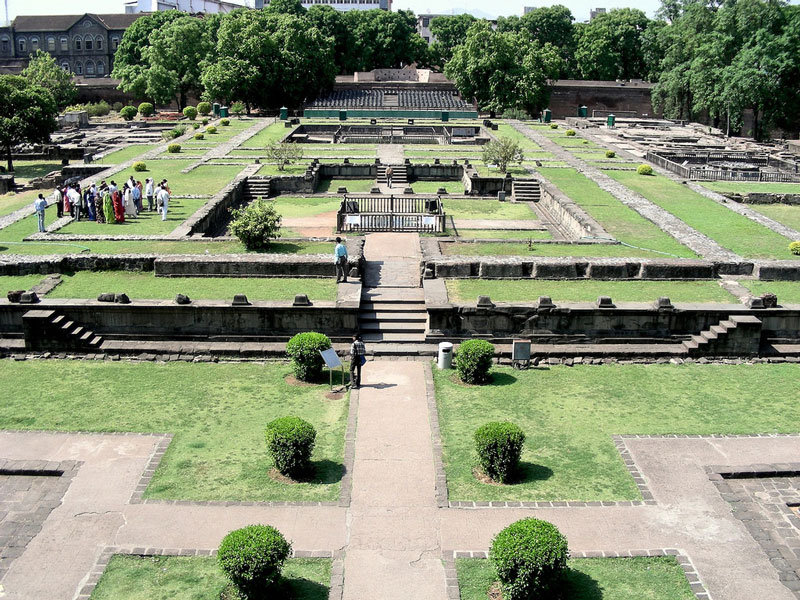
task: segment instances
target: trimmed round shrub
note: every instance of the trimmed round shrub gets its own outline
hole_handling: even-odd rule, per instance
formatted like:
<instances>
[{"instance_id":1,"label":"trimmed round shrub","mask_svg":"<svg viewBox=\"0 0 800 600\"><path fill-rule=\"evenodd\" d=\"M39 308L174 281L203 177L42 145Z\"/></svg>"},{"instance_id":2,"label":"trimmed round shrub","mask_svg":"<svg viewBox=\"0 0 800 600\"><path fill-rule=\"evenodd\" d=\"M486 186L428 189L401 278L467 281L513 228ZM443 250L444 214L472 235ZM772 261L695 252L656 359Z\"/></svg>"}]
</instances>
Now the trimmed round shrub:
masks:
<instances>
[{"instance_id":1,"label":"trimmed round shrub","mask_svg":"<svg viewBox=\"0 0 800 600\"><path fill-rule=\"evenodd\" d=\"M209 122L209 118L204 118L202 119L202 123L205 127L206 124L207 126Z\"/></svg>"},{"instance_id":2,"label":"trimmed round shrub","mask_svg":"<svg viewBox=\"0 0 800 600\"><path fill-rule=\"evenodd\" d=\"M120 115L123 119L127 121L131 121L138 113L138 109L133 106L124 106L120 111Z\"/></svg>"},{"instance_id":3,"label":"trimmed round shrub","mask_svg":"<svg viewBox=\"0 0 800 600\"><path fill-rule=\"evenodd\" d=\"M114 102L112 106L114 111L119 113L124 106L124 104L122 102Z\"/></svg>"},{"instance_id":4,"label":"trimmed round shrub","mask_svg":"<svg viewBox=\"0 0 800 600\"><path fill-rule=\"evenodd\" d=\"M86 107L87 112L90 117L96 117L105 116L109 114L111 110L111 107L106 101L102 100L100 102L93 104L87 104Z\"/></svg>"},{"instance_id":5,"label":"trimmed round shrub","mask_svg":"<svg viewBox=\"0 0 800 600\"><path fill-rule=\"evenodd\" d=\"M525 440L525 434L516 424L509 422L489 422L478 428L474 434L475 446L480 464L485 474L494 480L503 483L507 482L518 468Z\"/></svg>"},{"instance_id":6,"label":"trimmed round shrub","mask_svg":"<svg viewBox=\"0 0 800 600\"><path fill-rule=\"evenodd\" d=\"M198 113L196 108L191 106L188 106L183 109L183 115L189 119L192 120L196 119Z\"/></svg>"},{"instance_id":7,"label":"trimmed round shrub","mask_svg":"<svg viewBox=\"0 0 800 600\"><path fill-rule=\"evenodd\" d=\"M215 126L210 126L206 128L206 132L210 134L216 134L217 132L217 127Z\"/></svg>"},{"instance_id":8,"label":"trimmed round shrub","mask_svg":"<svg viewBox=\"0 0 800 600\"><path fill-rule=\"evenodd\" d=\"M615 158L616 156L616 155L615 151L607 150L605 153L605 157L610 159L611 158Z\"/></svg>"},{"instance_id":9,"label":"trimmed round shrub","mask_svg":"<svg viewBox=\"0 0 800 600\"><path fill-rule=\"evenodd\" d=\"M134 171L138 172L142 172L147 171L147 167L145 162L139 161L133 163L132 167Z\"/></svg>"},{"instance_id":10,"label":"trimmed round shrub","mask_svg":"<svg viewBox=\"0 0 800 600\"><path fill-rule=\"evenodd\" d=\"M194 122L190 124L191 125L193 129L197 130L201 127L200 123Z\"/></svg>"},{"instance_id":11,"label":"trimmed round shrub","mask_svg":"<svg viewBox=\"0 0 800 600\"><path fill-rule=\"evenodd\" d=\"M194 135L194 139L199 140L203 140L204 138L204 134L202 133L197 133Z\"/></svg>"},{"instance_id":12,"label":"trimmed round shrub","mask_svg":"<svg viewBox=\"0 0 800 600\"><path fill-rule=\"evenodd\" d=\"M248 250L268 249L271 239L280 237L281 216L276 212L274 202L261 198L252 202L243 208L230 210L232 218L228 227L231 234L237 237Z\"/></svg>"},{"instance_id":13,"label":"trimmed round shrub","mask_svg":"<svg viewBox=\"0 0 800 600\"><path fill-rule=\"evenodd\" d=\"M491 367L494 353L494 346L486 340L473 339L464 342L460 344L456 358L456 367L459 377L464 383L473 384L482 384L489 380L489 371Z\"/></svg>"},{"instance_id":14,"label":"trimmed round shrub","mask_svg":"<svg viewBox=\"0 0 800 600\"><path fill-rule=\"evenodd\" d=\"M800 241L794 241L789 244L788 248L791 253L795 255L800 255Z\"/></svg>"},{"instance_id":15,"label":"trimmed round shrub","mask_svg":"<svg viewBox=\"0 0 800 600\"><path fill-rule=\"evenodd\" d=\"M589 141L588 143L588 140L584 140L583 139L582 144L587 145L588 145Z\"/></svg>"},{"instance_id":16,"label":"trimmed round shrub","mask_svg":"<svg viewBox=\"0 0 800 600\"><path fill-rule=\"evenodd\" d=\"M224 119L221 119L220 124L223 126L229 126L230 124L230 119L226 118L222 118Z\"/></svg>"},{"instance_id":17,"label":"trimmed round shrub","mask_svg":"<svg viewBox=\"0 0 800 600\"><path fill-rule=\"evenodd\" d=\"M180 153L181 149L182 148L180 144L174 143L175 144L170 144L167 149L169 153Z\"/></svg>"},{"instance_id":18,"label":"trimmed round shrub","mask_svg":"<svg viewBox=\"0 0 800 600\"><path fill-rule=\"evenodd\" d=\"M199 102L196 108L199 114L204 116L209 114L212 109L212 105L208 102Z\"/></svg>"},{"instance_id":19,"label":"trimmed round shrub","mask_svg":"<svg viewBox=\"0 0 800 600\"><path fill-rule=\"evenodd\" d=\"M571 129L569 129L565 131L565 135L568 136L575 136L576 134L575 130Z\"/></svg>"},{"instance_id":20,"label":"trimmed round shrub","mask_svg":"<svg viewBox=\"0 0 800 600\"><path fill-rule=\"evenodd\" d=\"M285 416L268 423L265 433L267 446L276 468L284 475L291 477L296 477L305 473L309 472L311 455L315 445L316 432L313 426L299 417L291 416Z\"/></svg>"},{"instance_id":21,"label":"trimmed round shrub","mask_svg":"<svg viewBox=\"0 0 800 600\"><path fill-rule=\"evenodd\" d=\"M326 335L315 332L305 332L298 334L291 338L287 344L287 354L292 360L292 366L295 377L302 381L312 381L318 379L321 375L324 363L319 352L331 348L330 339Z\"/></svg>"},{"instance_id":22,"label":"trimmed round shrub","mask_svg":"<svg viewBox=\"0 0 800 600\"><path fill-rule=\"evenodd\" d=\"M492 542L489 557L501 585L504 600L519 600L545 597L549 594L556 591L561 581L569 555L567 540L552 523L534 518L527 518L515 522L499 532Z\"/></svg>"},{"instance_id":23,"label":"trimmed round shrub","mask_svg":"<svg viewBox=\"0 0 800 600\"><path fill-rule=\"evenodd\" d=\"M277 529L267 525L252 525L229 532L220 543L217 557L221 568L246 599L263 597L272 584L278 580L285 561L291 554L291 545Z\"/></svg>"},{"instance_id":24,"label":"trimmed round shrub","mask_svg":"<svg viewBox=\"0 0 800 600\"><path fill-rule=\"evenodd\" d=\"M637 173L640 175L648 176L653 175L653 167L647 164L640 164L637 168Z\"/></svg>"},{"instance_id":25,"label":"trimmed round shrub","mask_svg":"<svg viewBox=\"0 0 800 600\"><path fill-rule=\"evenodd\" d=\"M558 124L556 123L551 123L550 126L551 129L556 129L558 128Z\"/></svg>"},{"instance_id":26,"label":"trimmed round shrub","mask_svg":"<svg viewBox=\"0 0 800 600\"><path fill-rule=\"evenodd\" d=\"M148 102L141 102L138 108L138 111L141 116L146 117L152 116L155 112L153 104Z\"/></svg>"}]
</instances>

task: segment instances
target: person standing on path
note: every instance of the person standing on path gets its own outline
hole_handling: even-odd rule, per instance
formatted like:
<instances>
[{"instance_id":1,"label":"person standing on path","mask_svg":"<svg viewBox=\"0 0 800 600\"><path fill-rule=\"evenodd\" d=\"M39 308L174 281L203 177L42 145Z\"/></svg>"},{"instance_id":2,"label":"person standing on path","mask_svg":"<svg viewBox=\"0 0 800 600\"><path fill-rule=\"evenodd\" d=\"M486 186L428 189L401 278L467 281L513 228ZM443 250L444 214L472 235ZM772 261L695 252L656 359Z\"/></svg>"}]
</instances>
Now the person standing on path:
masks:
<instances>
[{"instance_id":1,"label":"person standing on path","mask_svg":"<svg viewBox=\"0 0 800 600\"><path fill-rule=\"evenodd\" d=\"M37 214L38 218L38 228L39 232L45 232L45 210L48 206L48 202L40 192L37 199L34 202L34 208Z\"/></svg>"},{"instance_id":2,"label":"person standing on path","mask_svg":"<svg viewBox=\"0 0 800 600\"><path fill-rule=\"evenodd\" d=\"M168 209L169 195L165 184L161 184L158 194L158 202L161 208L162 216L162 221L166 221Z\"/></svg>"},{"instance_id":3,"label":"person standing on path","mask_svg":"<svg viewBox=\"0 0 800 600\"><path fill-rule=\"evenodd\" d=\"M147 178L145 184L145 194L147 198L148 204L148 209L150 212L154 211L154 183L151 178Z\"/></svg>"},{"instance_id":4,"label":"person standing on path","mask_svg":"<svg viewBox=\"0 0 800 600\"><path fill-rule=\"evenodd\" d=\"M57 217L59 218L63 217L63 212L64 208L62 192L57 186L53 193L53 202L57 208Z\"/></svg>"},{"instance_id":5,"label":"person standing on path","mask_svg":"<svg viewBox=\"0 0 800 600\"><path fill-rule=\"evenodd\" d=\"M389 188L393 187L392 186L392 183L393 169L390 165L386 170L387 183Z\"/></svg>"},{"instance_id":6,"label":"person standing on path","mask_svg":"<svg viewBox=\"0 0 800 600\"><path fill-rule=\"evenodd\" d=\"M341 238L337 236L336 240L336 244L334 252L334 259L336 271L336 282L347 282L347 270L348 258L347 249Z\"/></svg>"},{"instance_id":7,"label":"person standing on path","mask_svg":"<svg viewBox=\"0 0 800 600\"><path fill-rule=\"evenodd\" d=\"M360 389L361 373L361 369L366 360L366 351L365 346L361 338L360 334L354 334L353 338L353 342L350 349L350 377L351 389Z\"/></svg>"}]
</instances>

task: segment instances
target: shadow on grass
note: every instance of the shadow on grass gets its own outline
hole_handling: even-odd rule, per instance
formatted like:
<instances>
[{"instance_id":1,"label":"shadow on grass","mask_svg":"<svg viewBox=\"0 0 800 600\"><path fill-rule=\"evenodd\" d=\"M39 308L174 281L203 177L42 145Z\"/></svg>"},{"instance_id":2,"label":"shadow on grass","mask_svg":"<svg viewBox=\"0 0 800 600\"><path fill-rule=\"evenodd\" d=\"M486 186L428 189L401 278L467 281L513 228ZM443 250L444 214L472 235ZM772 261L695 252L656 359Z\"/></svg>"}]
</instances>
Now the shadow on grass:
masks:
<instances>
[{"instance_id":1,"label":"shadow on grass","mask_svg":"<svg viewBox=\"0 0 800 600\"><path fill-rule=\"evenodd\" d=\"M567 569L564 575L563 587L564 591L561 595L561 598L573 600L602 600L604 596L603 591L596 580L589 576L579 571L572 569Z\"/></svg>"},{"instance_id":2,"label":"shadow on grass","mask_svg":"<svg viewBox=\"0 0 800 600\"><path fill-rule=\"evenodd\" d=\"M318 461L312 461L313 477L309 482L316 484L332 484L340 482L345 472L345 468L343 464L325 459Z\"/></svg>"},{"instance_id":3,"label":"shadow on grass","mask_svg":"<svg viewBox=\"0 0 800 600\"><path fill-rule=\"evenodd\" d=\"M517 382L517 379L514 375L506 373L493 372L491 375L491 381L486 385L491 387L496 386L505 386L512 385Z\"/></svg>"},{"instance_id":4,"label":"shadow on grass","mask_svg":"<svg viewBox=\"0 0 800 600\"><path fill-rule=\"evenodd\" d=\"M271 600L275 599L298 600L328 600L329 588L321 584L302 578L283 577L262 594L258 596L255 600ZM244 600L245 596L241 595L233 584L229 584L225 589L220 596L220 600Z\"/></svg>"},{"instance_id":5,"label":"shadow on grass","mask_svg":"<svg viewBox=\"0 0 800 600\"><path fill-rule=\"evenodd\" d=\"M554 473L549 467L525 461L520 461L515 478L511 483L517 484L530 483L536 481L543 481L552 477Z\"/></svg>"}]
</instances>

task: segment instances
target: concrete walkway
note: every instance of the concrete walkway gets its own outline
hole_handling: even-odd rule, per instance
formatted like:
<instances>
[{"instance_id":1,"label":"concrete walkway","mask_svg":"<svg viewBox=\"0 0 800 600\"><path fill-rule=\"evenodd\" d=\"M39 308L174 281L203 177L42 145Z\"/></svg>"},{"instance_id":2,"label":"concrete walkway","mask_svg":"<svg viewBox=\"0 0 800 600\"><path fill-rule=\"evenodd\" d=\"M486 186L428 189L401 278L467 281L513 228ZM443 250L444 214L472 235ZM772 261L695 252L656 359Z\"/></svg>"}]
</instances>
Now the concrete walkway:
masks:
<instances>
[{"instance_id":1,"label":"concrete walkway","mask_svg":"<svg viewBox=\"0 0 800 600\"><path fill-rule=\"evenodd\" d=\"M372 233L367 235L367 239L364 249L364 255L367 262L363 283L365 287L409 287L418 288L421 284L421 262L422 258L419 235L415 233Z\"/></svg>"}]
</instances>

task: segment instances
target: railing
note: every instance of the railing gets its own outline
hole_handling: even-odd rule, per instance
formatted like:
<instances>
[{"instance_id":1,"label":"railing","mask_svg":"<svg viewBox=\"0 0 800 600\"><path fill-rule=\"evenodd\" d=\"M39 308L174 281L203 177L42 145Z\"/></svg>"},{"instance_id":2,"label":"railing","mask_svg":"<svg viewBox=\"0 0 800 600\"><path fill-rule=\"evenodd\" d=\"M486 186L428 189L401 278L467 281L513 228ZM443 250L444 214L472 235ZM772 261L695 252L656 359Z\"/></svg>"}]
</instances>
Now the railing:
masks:
<instances>
[{"instance_id":1,"label":"railing","mask_svg":"<svg viewBox=\"0 0 800 600\"><path fill-rule=\"evenodd\" d=\"M700 168L694 164L680 164L675 160L696 161L700 159L737 161L746 161L766 167L769 162L769 157L765 154L748 154L739 152L665 153L647 152L646 160L658 166L673 172L686 179L704 181L778 182L795 182L800 181L800 176L782 171L775 172L771 171L753 170L719 169Z\"/></svg>"},{"instance_id":2,"label":"railing","mask_svg":"<svg viewBox=\"0 0 800 600\"><path fill-rule=\"evenodd\" d=\"M337 216L337 232L401 232L405 231L424 232L440 232L445 230L445 215L443 211L440 197L432 198L384 196L358 196L344 195Z\"/></svg>"}]
</instances>

